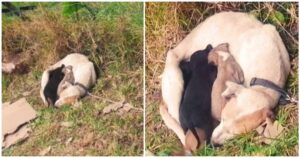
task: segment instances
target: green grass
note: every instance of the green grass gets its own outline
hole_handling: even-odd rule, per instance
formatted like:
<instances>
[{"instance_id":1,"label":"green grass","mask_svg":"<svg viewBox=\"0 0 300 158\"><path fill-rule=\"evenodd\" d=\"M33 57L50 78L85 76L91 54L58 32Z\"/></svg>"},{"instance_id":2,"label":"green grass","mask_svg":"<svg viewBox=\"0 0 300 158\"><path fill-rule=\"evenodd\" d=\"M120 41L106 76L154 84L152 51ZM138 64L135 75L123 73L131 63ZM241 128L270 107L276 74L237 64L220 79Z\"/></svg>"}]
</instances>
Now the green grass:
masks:
<instances>
[{"instance_id":1,"label":"green grass","mask_svg":"<svg viewBox=\"0 0 300 158\"><path fill-rule=\"evenodd\" d=\"M29 66L29 73L2 74L2 88L3 102L16 100L23 97L24 92L31 93L26 98L37 112L39 116L28 125L33 129L28 139L2 151L2 155L7 156L39 155L41 151L51 146L51 150L47 155L59 156L74 155L91 155L95 156L104 155L143 155L143 115L141 111L134 110L121 114L114 112L103 115L102 110L109 105L104 99L119 101L123 100L137 108L142 109L143 93L142 83L143 73L143 3L88 3L88 6L94 9L97 14L94 21L84 9L78 12L79 19L62 15L63 3L30 3L30 5L36 5L37 9L24 13L28 20L23 20L17 17L3 14L2 37L2 49L4 59L17 54L21 56L23 63ZM100 77L91 91L92 94L102 97L103 100L87 96L80 100L78 109L69 104L58 109L45 107L42 102L39 93L41 76L44 69L70 53L81 53L86 55L95 63L100 70ZM69 127L61 126L63 122L71 123ZM29 5L26 3L18 3L17 6ZM119 8L122 12L115 13ZM65 143L71 138L70 144Z\"/></svg>"},{"instance_id":2,"label":"green grass","mask_svg":"<svg viewBox=\"0 0 300 158\"><path fill-rule=\"evenodd\" d=\"M165 126L159 114L160 94L161 89L159 76L163 71L166 52L177 45L193 28L210 16L218 12L225 11L237 11L248 12L254 15L264 23L270 23L275 25L281 36L290 55L291 67L291 72L286 83L286 87L293 97L298 97L298 3L257 3L249 2L239 3L228 2L224 3L146 3L146 90L146 149L159 156L170 155L183 150L180 141L172 131ZM225 143L223 147L215 148L209 145L197 151L194 155L215 156L234 156L238 155L245 156L253 155L268 156L279 156L298 155L298 105L286 105L275 108L276 118L285 129L283 135L269 145L263 145L254 140L258 133L253 132L247 133Z\"/></svg>"}]
</instances>

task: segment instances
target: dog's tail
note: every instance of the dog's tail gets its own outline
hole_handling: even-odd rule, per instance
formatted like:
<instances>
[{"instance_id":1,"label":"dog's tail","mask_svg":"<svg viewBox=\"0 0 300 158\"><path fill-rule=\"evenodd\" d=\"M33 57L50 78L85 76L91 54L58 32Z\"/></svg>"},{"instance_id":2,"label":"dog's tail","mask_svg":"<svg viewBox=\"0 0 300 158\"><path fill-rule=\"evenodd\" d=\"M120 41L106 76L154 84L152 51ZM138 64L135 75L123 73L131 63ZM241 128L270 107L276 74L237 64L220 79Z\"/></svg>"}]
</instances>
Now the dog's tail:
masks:
<instances>
[{"instance_id":1,"label":"dog's tail","mask_svg":"<svg viewBox=\"0 0 300 158\"><path fill-rule=\"evenodd\" d=\"M100 65L99 65L94 61L92 61L94 68L96 76L96 79L100 78L101 72Z\"/></svg>"},{"instance_id":2,"label":"dog's tail","mask_svg":"<svg viewBox=\"0 0 300 158\"><path fill-rule=\"evenodd\" d=\"M183 145L185 146L185 135L183 130L179 123L180 122L178 122L170 115L166 106L164 103L161 103L160 106L160 114L164 122L168 128L174 131L180 140Z\"/></svg>"}]
</instances>

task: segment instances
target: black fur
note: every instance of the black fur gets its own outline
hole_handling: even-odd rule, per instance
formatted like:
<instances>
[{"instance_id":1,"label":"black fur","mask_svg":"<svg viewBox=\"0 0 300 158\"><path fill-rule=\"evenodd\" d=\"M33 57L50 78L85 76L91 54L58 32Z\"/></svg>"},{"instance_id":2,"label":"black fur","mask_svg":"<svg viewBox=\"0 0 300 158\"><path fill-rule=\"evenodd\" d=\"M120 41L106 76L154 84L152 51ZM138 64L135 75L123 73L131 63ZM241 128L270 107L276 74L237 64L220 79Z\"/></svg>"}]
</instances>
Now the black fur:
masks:
<instances>
[{"instance_id":1,"label":"black fur","mask_svg":"<svg viewBox=\"0 0 300 158\"><path fill-rule=\"evenodd\" d=\"M184 81L184 90L185 90L188 84L191 77L191 73L190 62L185 61L181 61L179 65L180 68L182 72Z\"/></svg>"},{"instance_id":2,"label":"black fur","mask_svg":"<svg viewBox=\"0 0 300 158\"><path fill-rule=\"evenodd\" d=\"M217 74L217 67L213 65L208 63L208 55L213 46L209 45L204 50L200 50L194 53L191 57L189 64L185 63L181 63L180 66L183 72L183 76L185 84L185 89L183 93L183 96L179 111L180 117L180 123L185 133L190 129L198 140L198 146L200 140L196 133L195 128L200 128L204 130L208 139L210 138L212 133L213 127L213 120L211 114L211 94L213 83L216 78ZM207 140L208 143L211 140Z\"/></svg>"},{"instance_id":3,"label":"black fur","mask_svg":"<svg viewBox=\"0 0 300 158\"><path fill-rule=\"evenodd\" d=\"M45 87L44 91L44 95L47 101L49 107L49 105L52 105L52 107L58 98L57 93L57 89L59 84L62 80L64 77L64 72L63 74L62 70L65 66L63 63L62 66L49 72L49 78L48 82Z\"/></svg>"}]
</instances>

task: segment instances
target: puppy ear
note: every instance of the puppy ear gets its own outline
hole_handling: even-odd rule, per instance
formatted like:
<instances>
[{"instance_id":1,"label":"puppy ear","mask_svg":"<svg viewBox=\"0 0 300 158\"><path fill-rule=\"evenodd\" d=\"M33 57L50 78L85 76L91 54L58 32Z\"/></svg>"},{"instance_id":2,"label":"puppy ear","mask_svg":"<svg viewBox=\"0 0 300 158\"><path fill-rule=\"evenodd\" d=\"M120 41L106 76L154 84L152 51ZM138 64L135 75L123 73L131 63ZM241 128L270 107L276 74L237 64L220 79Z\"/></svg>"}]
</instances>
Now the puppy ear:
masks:
<instances>
[{"instance_id":1,"label":"puppy ear","mask_svg":"<svg viewBox=\"0 0 300 158\"><path fill-rule=\"evenodd\" d=\"M221 44L220 44L216 47L214 48L218 51L221 51L229 53L229 44L227 43L223 43Z\"/></svg>"},{"instance_id":2,"label":"puppy ear","mask_svg":"<svg viewBox=\"0 0 300 158\"><path fill-rule=\"evenodd\" d=\"M242 71L240 70L235 71L233 72L232 77L234 81L235 82L241 84L244 82L244 76Z\"/></svg>"},{"instance_id":3,"label":"puppy ear","mask_svg":"<svg viewBox=\"0 0 300 158\"><path fill-rule=\"evenodd\" d=\"M219 61L219 57L217 53L213 52L210 52L208 55L208 62L214 64L214 65L218 65Z\"/></svg>"},{"instance_id":4,"label":"puppy ear","mask_svg":"<svg viewBox=\"0 0 300 158\"><path fill-rule=\"evenodd\" d=\"M211 44L210 44L209 43L205 49L208 50L214 49L213 48Z\"/></svg>"}]
</instances>

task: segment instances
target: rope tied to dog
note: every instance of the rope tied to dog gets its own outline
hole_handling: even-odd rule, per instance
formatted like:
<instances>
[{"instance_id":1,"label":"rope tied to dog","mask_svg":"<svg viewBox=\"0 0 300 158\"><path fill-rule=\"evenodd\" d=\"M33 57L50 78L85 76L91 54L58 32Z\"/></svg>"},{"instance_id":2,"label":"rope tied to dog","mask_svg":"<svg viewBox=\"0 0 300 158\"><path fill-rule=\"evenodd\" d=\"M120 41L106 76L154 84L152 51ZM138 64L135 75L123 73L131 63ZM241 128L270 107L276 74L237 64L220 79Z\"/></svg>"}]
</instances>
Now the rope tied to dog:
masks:
<instances>
[{"instance_id":1,"label":"rope tied to dog","mask_svg":"<svg viewBox=\"0 0 300 158\"><path fill-rule=\"evenodd\" d=\"M280 93L281 95L279 102L279 103L284 105L290 103L298 104L298 101L293 97L286 91L285 90L274 83L268 80L254 77L254 79L253 77L250 83L250 86L258 85L268 88L272 89Z\"/></svg>"},{"instance_id":2,"label":"rope tied to dog","mask_svg":"<svg viewBox=\"0 0 300 158\"><path fill-rule=\"evenodd\" d=\"M115 103L115 102L109 99L103 98L99 96L94 95L89 92L88 88L87 88L82 84L78 82L75 82L74 85L77 86L81 87L84 91L84 95L83 96L89 95L95 98L103 100L107 102L114 103Z\"/></svg>"},{"instance_id":3,"label":"rope tied to dog","mask_svg":"<svg viewBox=\"0 0 300 158\"><path fill-rule=\"evenodd\" d=\"M86 95L93 97L97 99L104 100L102 101L108 102L113 104L117 104L121 102L114 101L106 98L105 98L95 95L94 95L90 93L88 88L82 84L78 82L75 82L74 85L77 86L81 87L85 92L84 96L88 96ZM134 107L130 105L130 108L133 109L143 112L143 109L135 107ZM124 100L123 102L125 103Z\"/></svg>"}]
</instances>

